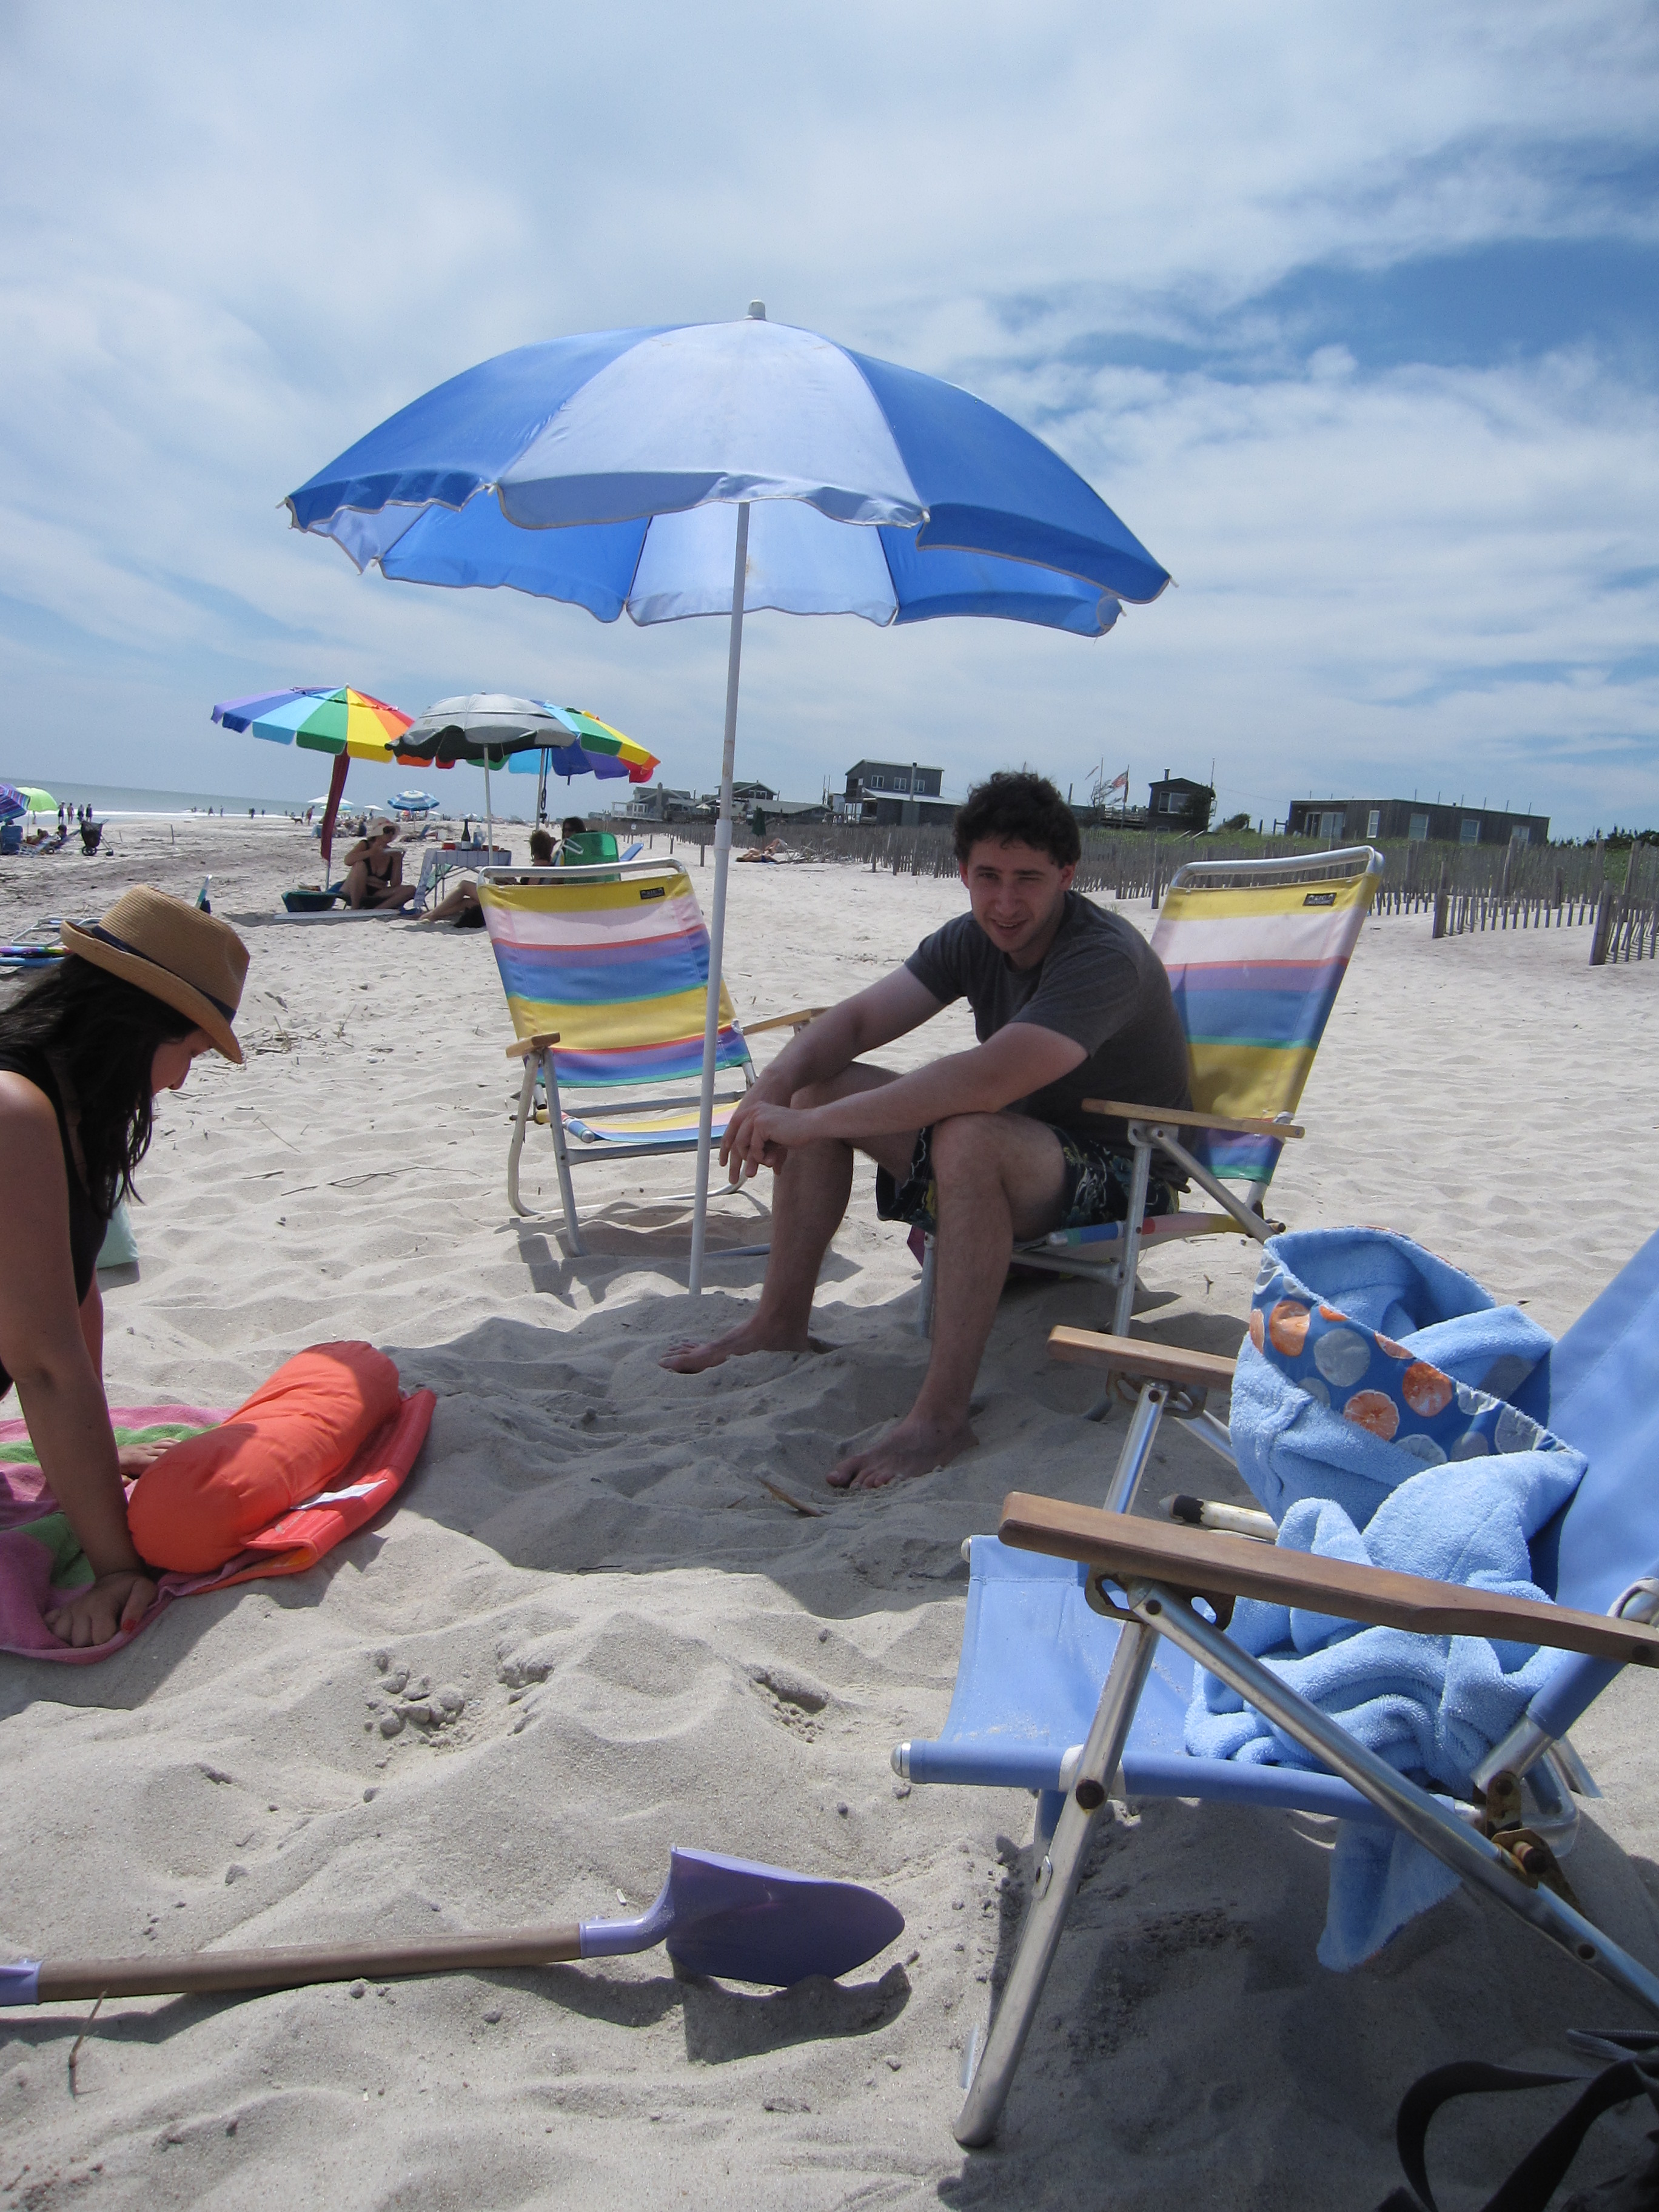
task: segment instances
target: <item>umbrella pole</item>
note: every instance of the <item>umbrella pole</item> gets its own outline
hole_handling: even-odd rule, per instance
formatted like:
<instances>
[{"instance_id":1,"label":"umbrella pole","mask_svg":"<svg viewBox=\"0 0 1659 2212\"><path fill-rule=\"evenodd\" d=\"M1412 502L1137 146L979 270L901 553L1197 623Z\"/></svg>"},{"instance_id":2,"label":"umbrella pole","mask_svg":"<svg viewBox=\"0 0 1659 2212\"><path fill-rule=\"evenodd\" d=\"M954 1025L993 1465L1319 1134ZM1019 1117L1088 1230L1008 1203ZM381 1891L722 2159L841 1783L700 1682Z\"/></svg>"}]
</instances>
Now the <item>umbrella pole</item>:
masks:
<instances>
[{"instance_id":1,"label":"umbrella pole","mask_svg":"<svg viewBox=\"0 0 1659 2212\"><path fill-rule=\"evenodd\" d=\"M699 1121L698 1149L689 1287L692 1297L701 1296L711 1164L713 1105L715 1079L726 892L732 842L732 799L749 530L749 502L739 502L738 509L720 805L715 834L715 873L710 933L710 952Z\"/></svg>"},{"instance_id":2,"label":"umbrella pole","mask_svg":"<svg viewBox=\"0 0 1659 2212\"><path fill-rule=\"evenodd\" d=\"M483 763L485 775L487 830L484 866L488 867L493 864L493 814L491 810L490 781L490 768L487 755Z\"/></svg>"}]
</instances>

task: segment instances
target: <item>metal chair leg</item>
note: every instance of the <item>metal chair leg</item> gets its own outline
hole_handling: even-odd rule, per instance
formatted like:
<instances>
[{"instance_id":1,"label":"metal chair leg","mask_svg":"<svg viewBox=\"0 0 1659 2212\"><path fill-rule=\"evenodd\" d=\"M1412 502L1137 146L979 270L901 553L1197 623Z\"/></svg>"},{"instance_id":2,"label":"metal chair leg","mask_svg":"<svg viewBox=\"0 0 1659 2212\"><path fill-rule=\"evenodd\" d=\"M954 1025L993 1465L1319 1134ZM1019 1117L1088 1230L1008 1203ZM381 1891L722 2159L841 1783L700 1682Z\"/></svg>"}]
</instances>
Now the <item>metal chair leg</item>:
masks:
<instances>
[{"instance_id":1,"label":"metal chair leg","mask_svg":"<svg viewBox=\"0 0 1659 2212\"><path fill-rule=\"evenodd\" d=\"M982 2147L995 2133L1081 1874L1082 1864L1096 1815L1105 1804L1110 1782L1117 1772L1155 1650L1155 1635L1136 1622L1123 1626L1073 1785L1065 1802L1050 1848L1039 1863L1033 1896L1009 1978L953 2132L963 2147Z\"/></svg>"},{"instance_id":2,"label":"metal chair leg","mask_svg":"<svg viewBox=\"0 0 1659 2212\"><path fill-rule=\"evenodd\" d=\"M532 1218L532 1210L521 1204L519 1186L519 1169L527 1119L532 1101L538 1062L532 1054L525 1060L520 1095L512 1136L510 1139L507 1165L507 1194L510 1204L515 1212L526 1218Z\"/></svg>"},{"instance_id":3,"label":"metal chair leg","mask_svg":"<svg viewBox=\"0 0 1659 2212\"><path fill-rule=\"evenodd\" d=\"M932 1335L936 1289L937 1243L933 1235L925 1235L921 1279L915 1322L917 1333L926 1340L930 1340Z\"/></svg>"},{"instance_id":4,"label":"metal chair leg","mask_svg":"<svg viewBox=\"0 0 1659 2212\"><path fill-rule=\"evenodd\" d=\"M562 1109L551 1049L541 1055L548 1105L549 1127L552 1141L571 1257L586 1257L586 1247L581 1237L575 1206Z\"/></svg>"},{"instance_id":5,"label":"metal chair leg","mask_svg":"<svg viewBox=\"0 0 1659 2212\"><path fill-rule=\"evenodd\" d=\"M1137 1278L1138 1253L1150 1179L1151 1146L1139 1141L1133 1147L1134 1165L1124 1234L1118 1290L1114 1310L1113 1334L1121 1337L1129 1334Z\"/></svg>"}]
</instances>

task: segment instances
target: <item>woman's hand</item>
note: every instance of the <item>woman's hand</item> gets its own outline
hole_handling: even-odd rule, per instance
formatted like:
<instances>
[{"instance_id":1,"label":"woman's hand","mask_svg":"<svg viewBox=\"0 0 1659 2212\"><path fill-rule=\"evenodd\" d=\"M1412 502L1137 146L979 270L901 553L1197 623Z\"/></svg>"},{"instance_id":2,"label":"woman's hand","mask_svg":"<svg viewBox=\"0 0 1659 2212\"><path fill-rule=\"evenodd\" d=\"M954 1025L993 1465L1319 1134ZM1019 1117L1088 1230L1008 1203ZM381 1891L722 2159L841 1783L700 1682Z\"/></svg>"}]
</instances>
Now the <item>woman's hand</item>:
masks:
<instances>
[{"instance_id":1,"label":"woman's hand","mask_svg":"<svg viewBox=\"0 0 1659 2212\"><path fill-rule=\"evenodd\" d=\"M157 1596L157 1584L148 1574L124 1570L99 1577L93 1584L76 1591L66 1603L45 1615L46 1626L58 1639L76 1648L90 1648L110 1642L119 1633L137 1626Z\"/></svg>"}]
</instances>

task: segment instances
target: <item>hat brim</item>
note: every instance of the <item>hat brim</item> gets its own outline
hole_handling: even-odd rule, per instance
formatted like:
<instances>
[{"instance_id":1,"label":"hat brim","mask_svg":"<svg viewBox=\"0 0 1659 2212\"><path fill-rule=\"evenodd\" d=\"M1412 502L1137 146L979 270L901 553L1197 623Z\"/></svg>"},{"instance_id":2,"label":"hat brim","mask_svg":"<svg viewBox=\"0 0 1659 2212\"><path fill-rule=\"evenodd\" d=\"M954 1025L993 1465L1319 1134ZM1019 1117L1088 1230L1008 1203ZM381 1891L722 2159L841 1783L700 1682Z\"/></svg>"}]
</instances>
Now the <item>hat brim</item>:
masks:
<instances>
[{"instance_id":1,"label":"hat brim","mask_svg":"<svg viewBox=\"0 0 1659 2212\"><path fill-rule=\"evenodd\" d=\"M143 957L119 950L66 921L60 925L60 936L64 950L123 979L188 1017L211 1038L217 1051L234 1064L243 1065L243 1054L231 1025L211 1000L183 979Z\"/></svg>"}]
</instances>

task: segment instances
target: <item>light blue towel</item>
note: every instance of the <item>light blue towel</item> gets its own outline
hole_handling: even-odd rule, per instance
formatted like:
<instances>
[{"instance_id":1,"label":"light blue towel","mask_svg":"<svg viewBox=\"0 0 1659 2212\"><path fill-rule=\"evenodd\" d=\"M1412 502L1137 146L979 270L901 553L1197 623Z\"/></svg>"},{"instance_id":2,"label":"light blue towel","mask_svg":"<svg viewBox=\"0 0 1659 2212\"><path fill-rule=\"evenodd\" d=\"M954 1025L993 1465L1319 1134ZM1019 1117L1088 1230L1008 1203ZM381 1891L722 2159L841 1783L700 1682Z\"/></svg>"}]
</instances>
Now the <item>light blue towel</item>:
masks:
<instances>
[{"instance_id":1,"label":"light blue towel","mask_svg":"<svg viewBox=\"0 0 1659 2212\"><path fill-rule=\"evenodd\" d=\"M1528 1543L1573 1492L1584 1470L1583 1458L1480 1384L1497 1376L1514 1389L1551 1346L1549 1336L1514 1308L1498 1309L1480 1286L1401 1237L1343 1230L1283 1237L1269 1243L1233 1395L1232 1439L1241 1469L1267 1510L1284 1516L1278 1541L1287 1547L1534 1599L1547 1596L1532 1581ZM1473 1767L1520 1716L1556 1664L1556 1654L1473 1638L1428 1638L1241 1600L1229 1634L1389 1763L1432 1786L1467 1795ZM1334 1856L1321 1961L1339 1970L1357 1964L1456 1884L1437 1859L1398 1832L1343 1825ZM1186 1725L1187 1748L1195 1755L1306 1766L1316 1763L1213 1678L1200 1673Z\"/></svg>"}]
</instances>

